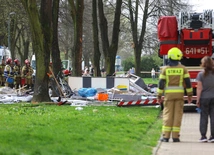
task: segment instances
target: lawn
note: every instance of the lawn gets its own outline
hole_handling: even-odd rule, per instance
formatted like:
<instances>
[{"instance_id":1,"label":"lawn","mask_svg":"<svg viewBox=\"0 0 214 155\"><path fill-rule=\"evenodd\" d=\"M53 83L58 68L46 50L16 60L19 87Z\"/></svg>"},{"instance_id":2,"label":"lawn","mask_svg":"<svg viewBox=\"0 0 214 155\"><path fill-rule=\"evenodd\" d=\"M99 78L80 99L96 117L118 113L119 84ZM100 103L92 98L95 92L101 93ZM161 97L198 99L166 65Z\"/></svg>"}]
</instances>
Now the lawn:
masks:
<instances>
[{"instance_id":1,"label":"lawn","mask_svg":"<svg viewBox=\"0 0 214 155\"><path fill-rule=\"evenodd\" d=\"M1 116L0 117L0 154L7 155L86 155L152 155L152 149L157 145L161 132L161 119L159 119L160 113L161 112L159 108L151 107L127 107L105 106L91 106L83 107L83 110L75 110L76 107L65 105L61 106L51 105L43 105L21 104L22 103L9 105L1 104L0 109Z\"/></svg>"},{"instance_id":2,"label":"lawn","mask_svg":"<svg viewBox=\"0 0 214 155\"><path fill-rule=\"evenodd\" d=\"M154 80L151 78L142 78L145 83L148 84L158 84L159 79L158 78L157 76L155 80ZM117 72L117 75L124 74L124 72L120 71L122 72Z\"/></svg>"},{"instance_id":3,"label":"lawn","mask_svg":"<svg viewBox=\"0 0 214 155\"><path fill-rule=\"evenodd\" d=\"M157 77L154 81L152 78L142 78L145 83L148 84L158 84L158 80Z\"/></svg>"}]
</instances>

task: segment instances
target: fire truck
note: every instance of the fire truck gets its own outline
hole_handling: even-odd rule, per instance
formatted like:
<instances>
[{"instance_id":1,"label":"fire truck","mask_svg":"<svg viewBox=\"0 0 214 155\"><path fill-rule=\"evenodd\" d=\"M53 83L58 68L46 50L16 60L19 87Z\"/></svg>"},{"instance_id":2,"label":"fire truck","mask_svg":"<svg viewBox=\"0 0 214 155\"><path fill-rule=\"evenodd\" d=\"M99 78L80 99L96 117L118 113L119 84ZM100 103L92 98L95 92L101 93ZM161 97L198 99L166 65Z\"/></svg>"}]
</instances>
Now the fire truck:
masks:
<instances>
[{"instance_id":1,"label":"fire truck","mask_svg":"<svg viewBox=\"0 0 214 155\"><path fill-rule=\"evenodd\" d=\"M192 12L194 13L186 12L180 12L178 16L163 16L159 18L158 24L158 28L159 50L159 55L163 60L163 65L167 65L168 60L167 59L167 53L170 48L175 47L179 48L183 53L183 57L181 63L186 66L189 72L194 92L194 95L196 95L196 90L197 84L195 79L199 71L203 70L199 67L201 63L201 59L205 56L212 56L214 49L213 50L214 26L214 14L213 10L205 10L200 13Z\"/></svg>"}]
</instances>

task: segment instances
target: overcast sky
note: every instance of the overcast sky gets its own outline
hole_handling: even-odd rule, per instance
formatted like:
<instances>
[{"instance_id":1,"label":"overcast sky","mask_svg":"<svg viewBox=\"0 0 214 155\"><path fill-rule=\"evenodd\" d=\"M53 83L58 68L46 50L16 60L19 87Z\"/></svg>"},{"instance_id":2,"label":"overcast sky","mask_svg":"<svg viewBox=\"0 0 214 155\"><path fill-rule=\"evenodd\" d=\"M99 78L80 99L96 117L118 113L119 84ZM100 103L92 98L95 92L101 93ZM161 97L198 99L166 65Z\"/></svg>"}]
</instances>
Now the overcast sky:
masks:
<instances>
[{"instance_id":1,"label":"overcast sky","mask_svg":"<svg viewBox=\"0 0 214 155\"><path fill-rule=\"evenodd\" d=\"M189 0L190 4L195 5L193 8L193 10L196 10L198 12L202 12L204 10L210 9L214 10L214 0Z\"/></svg>"}]
</instances>

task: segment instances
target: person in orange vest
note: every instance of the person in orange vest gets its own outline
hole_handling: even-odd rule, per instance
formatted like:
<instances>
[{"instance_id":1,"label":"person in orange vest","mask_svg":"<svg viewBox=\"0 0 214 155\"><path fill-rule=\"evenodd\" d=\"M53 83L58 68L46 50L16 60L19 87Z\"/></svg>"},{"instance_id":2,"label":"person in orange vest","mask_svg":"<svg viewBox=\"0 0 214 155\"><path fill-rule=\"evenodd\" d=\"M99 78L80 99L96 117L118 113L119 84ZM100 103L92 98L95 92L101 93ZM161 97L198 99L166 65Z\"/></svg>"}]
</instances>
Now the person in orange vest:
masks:
<instances>
[{"instance_id":1,"label":"person in orange vest","mask_svg":"<svg viewBox=\"0 0 214 155\"><path fill-rule=\"evenodd\" d=\"M181 51L176 47L172 47L168 52L168 54L169 64L162 69L159 79L159 83L157 91L158 95L157 97L158 99L158 103L162 103L163 99L162 98L163 93L164 95L164 99L163 106L164 104L163 115L162 137L161 140L163 142L169 142L170 137L172 136L173 142L180 142L180 129L183 113L184 99L183 99L185 91L185 88L188 98L188 102L191 103L192 99L193 90L191 85L190 78L189 74L185 66L184 66L179 62L181 59L183 55Z\"/></svg>"}]
</instances>

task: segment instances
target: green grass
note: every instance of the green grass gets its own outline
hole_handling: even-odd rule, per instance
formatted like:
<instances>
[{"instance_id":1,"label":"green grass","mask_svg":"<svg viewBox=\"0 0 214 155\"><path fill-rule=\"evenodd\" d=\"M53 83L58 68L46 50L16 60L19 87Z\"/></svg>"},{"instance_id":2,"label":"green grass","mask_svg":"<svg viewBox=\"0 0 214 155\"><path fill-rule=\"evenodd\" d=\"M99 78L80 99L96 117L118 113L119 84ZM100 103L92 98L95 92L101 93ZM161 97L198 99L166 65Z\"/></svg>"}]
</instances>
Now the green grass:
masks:
<instances>
[{"instance_id":1,"label":"green grass","mask_svg":"<svg viewBox=\"0 0 214 155\"><path fill-rule=\"evenodd\" d=\"M2 104L0 107L0 154L9 155L93 155L136 155L140 154L147 155L152 155L152 149L156 146L161 133L161 120L159 119L160 109L153 107L128 107L130 108L111 106L98 106L94 107L90 106L85 107L80 111L75 110L76 107L66 105L62 106L48 105L44 105L34 106L30 104L22 104L6 105Z\"/></svg>"},{"instance_id":2,"label":"green grass","mask_svg":"<svg viewBox=\"0 0 214 155\"><path fill-rule=\"evenodd\" d=\"M145 83L148 84L158 84L158 80L157 77L154 81L152 78L142 78Z\"/></svg>"}]
</instances>

